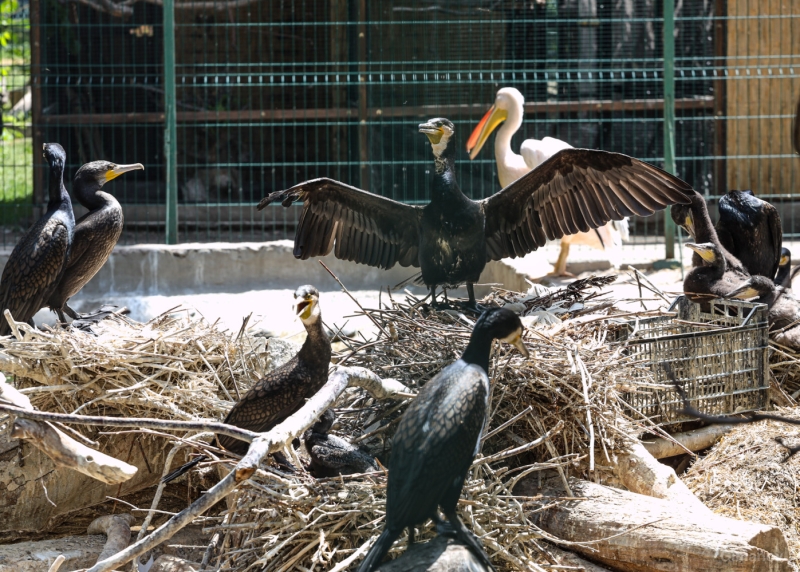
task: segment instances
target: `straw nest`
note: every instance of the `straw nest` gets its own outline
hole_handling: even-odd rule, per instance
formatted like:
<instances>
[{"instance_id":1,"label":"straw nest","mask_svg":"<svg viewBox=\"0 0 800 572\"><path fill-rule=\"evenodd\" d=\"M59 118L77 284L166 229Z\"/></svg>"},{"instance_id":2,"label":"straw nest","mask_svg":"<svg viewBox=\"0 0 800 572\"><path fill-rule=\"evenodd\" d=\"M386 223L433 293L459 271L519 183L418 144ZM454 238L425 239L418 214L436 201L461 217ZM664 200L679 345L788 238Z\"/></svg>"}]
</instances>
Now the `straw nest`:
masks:
<instances>
[{"instance_id":1,"label":"straw nest","mask_svg":"<svg viewBox=\"0 0 800 572\"><path fill-rule=\"evenodd\" d=\"M514 496L514 486L522 479L546 470L566 476L590 477L601 482L611 473L611 454L634 432L617 396L617 385L626 385L635 365L619 345L608 343L616 312L611 301L597 291L614 277L579 281L565 289L524 294L496 290L485 303L503 305L512 304L529 327L524 340L532 356L524 360L513 348L497 344L491 361L492 398L486 439L471 471L459 505L468 527L476 532L500 569L536 568L535 563L547 561L537 539L542 538L528 517L534 499ZM191 319L185 311L166 314L144 325L117 316L94 327L98 335L72 330L37 332L20 323L22 340L8 339L0 355L0 369L15 375L17 387L23 387L35 406L43 410L92 414L180 419L222 419L232 404L270 365L265 340L250 337L244 327L237 335L220 331L211 323ZM343 569L366 551L368 541L380 532L385 512L385 472L317 481L302 471L290 476L266 465L238 488L222 514L204 518L205 525L222 533L212 562L227 570ZM364 309L379 331L377 340L344 339L334 362L367 367L382 377L393 377L416 390L461 354L473 325L469 318L452 311L430 312L411 296L393 294L377 309ZM361 389L347 389L336 404L337 422L333 429L386 462L391 446L391 435L408 402L403 400L375 401ZM433 535L430 526L420 531L422 537ZM192 435L180 435L182 443Z\"/></svg>"},{"instance_id":2,"label":"straw nest","mask_svg":"<svg viewBox=\"0 0 800 572\"><path fill-rule=\"evenodd\" d=\"M798 525L797 511L800 504L798 482L798 469L800 465L800 454L786 461L786 450L775 439L783 439L789 445L796 445L800 440L800 427L770 421L763 421L754 424L737 426L704 456L694 463L682 479L693 493L715 512L729 517L778 526L783 531L791 552L791 563L794 570L800 569L800 529ZM800 418L796 409L782 409L776 413L789 417Z\"/></svg>"}]
</instances>

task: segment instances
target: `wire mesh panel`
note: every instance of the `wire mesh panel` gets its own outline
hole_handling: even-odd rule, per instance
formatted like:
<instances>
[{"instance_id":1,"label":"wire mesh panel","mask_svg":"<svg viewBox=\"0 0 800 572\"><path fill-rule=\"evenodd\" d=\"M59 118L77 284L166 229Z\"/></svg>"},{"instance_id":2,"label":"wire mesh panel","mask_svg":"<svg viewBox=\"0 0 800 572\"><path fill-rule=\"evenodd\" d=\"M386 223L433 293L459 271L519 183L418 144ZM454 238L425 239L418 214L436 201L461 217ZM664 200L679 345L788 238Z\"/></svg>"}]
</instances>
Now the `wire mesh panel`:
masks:
<instances>
[{"instance_id":1,"label":"wire mesh panel","mask_svg":"<svg viewBox=\"0 0 800 572\"><path fill-rule=\"evenodd\" d=\"M768 405L768 310L766 305L735 301L711 301L709 312L703 312L700 305L692 303L684 296L679 296L670 309L677 313L673 316L660 316L629 323L617 336L627 345L626 352L642 361L641 377L630 380L635 389L622 395L622 399L637 416L643 416L658 424L669 425L694 419L679 413L683 406L680 397L673 388L668 368L685 391L692 405L706 414L721 415L761 410Z\"/></svg>"},{"instance_id":2,"label":"wire mesh panel","mask_svg":"<svg viewBox=\"0 0 800 572\"><path fill-rule=\"evenodd\" d=\"M661 165L664 153L663 5L657 1L538 0L534 2L483 0L297 0L186 0L175 3L175 99L177 111L177 190L179 241L256 240L292 237L298 209L269 208L258 214L252 205L265 194L316 176L328 176L406 202L426 202L432 162L429 143L416 129L422 120L443 115L455 122L458 140L457 167L461 187L475 199L500 190L491 139L478 157L470 162L463 145L501 86L517 87L525 97L525 121L511 143L516 152L524 138L556 137L576 146L618 151ZM61 3L57 0L31 0L32 137L20 144L27 158L27 207L3 220L8 229L25 228L44 203L45 189L39 146L45 141L60 141L67 149L70 171L91 158L143 163L147 169L112 182L108 189L120 198L126 212L125 242L164 241L166 207L163 9L151 2ZM794 101L800 92L800 13L793 4L776 0L678 2L675 14L676 150L678 174L713 201L729 188L752 187L757 194L780 201L788 234L794 233L793 194L800 185L800 162L792 155L788 133ZM634 243L659 241L663 236L663 215L631 221Z\"/></svg>"}]
</instances>

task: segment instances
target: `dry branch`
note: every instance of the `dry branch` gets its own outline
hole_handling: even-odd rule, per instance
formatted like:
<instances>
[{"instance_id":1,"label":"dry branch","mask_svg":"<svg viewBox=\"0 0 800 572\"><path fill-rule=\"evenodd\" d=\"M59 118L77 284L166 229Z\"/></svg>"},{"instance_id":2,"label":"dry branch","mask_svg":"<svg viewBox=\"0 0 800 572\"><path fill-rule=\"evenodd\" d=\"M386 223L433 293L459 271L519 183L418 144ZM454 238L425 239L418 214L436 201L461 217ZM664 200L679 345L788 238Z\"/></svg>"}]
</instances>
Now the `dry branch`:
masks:
<instances>
[{"instance_id":1,"label":"dry branch","mask_svg":"<svg viewBox=\"0 0 800 572\"><path fill-rule=\"evenodd\" d=\"M152 533L124 550L92 567L88 572L107 572L130 561L167 540L184 527L234 490L238 484L252 476L261 461L267 454L279 451L284 445L300 435L316 421L319 417L339 396L347 387L350 379L359 380L365 376L364 371L351 372L350 368L338 367L330 376L326 383L301 409L268 432L259 435L252 443L247 453L228 475L188 507L172 518Z\"/></svg>"},{"instance_id":2,"label":"dry branch","mask_svg":"<svg viewBox=\"0 0 800 572\"><path fill-rule=\"evenodd\" d=\"M106 515L96 518L89 526L86 533L90 535L102 534L106 535L107 539L104 547L97 559L98 562L103 560L113 555L127 547L130 542L131 532L130 528L134 520L132 515L128 514L118 514L114 515Z\"/></svg>"}]
</instances>

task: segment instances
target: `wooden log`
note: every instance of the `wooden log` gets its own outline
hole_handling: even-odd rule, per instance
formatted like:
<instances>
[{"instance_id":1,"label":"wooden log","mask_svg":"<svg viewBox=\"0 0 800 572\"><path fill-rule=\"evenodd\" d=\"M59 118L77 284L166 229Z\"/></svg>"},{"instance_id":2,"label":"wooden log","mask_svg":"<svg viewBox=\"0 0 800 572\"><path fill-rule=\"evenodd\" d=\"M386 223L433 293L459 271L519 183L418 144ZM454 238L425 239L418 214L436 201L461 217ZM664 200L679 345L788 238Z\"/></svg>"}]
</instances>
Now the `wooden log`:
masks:
<instances>
[{"instance_id":1,"label":"wooden log","mask_svg":"<svg viewBox=\"0 0 800 572\"><path fill-rule=\"evenodd\" d=\"M693 452L701 451L711 446L732 429L733 425L711 425L703 428L670 435L678 444L665 438L653 438L643 442L644 447L656 460L686 453L687 449Z\"/></svg>"},{"instance_id":2,"label":"wooden log","mask_svg":"<svg viewBox=\"0 0 800 572\"><path fill-rule=\"evenodd\" d=\"M569 482L573 493L584 500L554 501L564 493L558 486L544 491L540 506L553 505L532 515L535 524L551 535L573 543L570 548L621 572L682 572L722 570L726 572L786 572L790 571L788 546L782 532L776 527L731 519L710 513L702 515L685 510L671 501L654 498L574 479Z\"/></svg>"},{"instance_id":3,"label":"wooden log","mask_svg":"<svg viewBox=\"0 0 800 572\"><path fill-rule=\"evenodd\" d=\"M378 568L376 572L488 572L488 570L468 548L454 539L438 536L430 541L413 545L395 560L388 561Z\"/></svg>"},{"instance_id":4,"label":"wooden log","mask_svg":"<svg viewBox=\"0 0 800 572\"><path fill-rule=\"evenodd\" d=\"M61 571L82 569L91 566L96 560L98 555L102 550L105 540L104 536L72 536L58 539L30 542L24 542L0 546L0 572L47 572L56 559L58 555L64 556L65 560L60 567Z\"/></svg>"},{"instance_id":5,"label":"wooden log","mask_svg":"<svg viewBox=\"0 0 800 572\"><path fill-rule=\"evenodd\" d=\"M131 532L130 528L134 520L132 514L117 514L113 515L106 515L96 518L89 526L86 533L90 535L101 534L106 534L106 543L100 555L98 556L97 561L103 560L119 552L124 549L130 544Z\"/></svg>"},{"instance_id":6,"label":"wooden log","mask_svg":"<svg viewBox=\"0 0 800 572\"><path fill-rule=\"evenodd\" d=\"M677 476L673 469L658 462L647 450L642 444L637 441L626 450L615 455L614 473L624 487L630 491L640 494L670 501L686 510L702 515L709 515L713 514L686 486Z\"/></svg>"},{"instance_id":7,"label":"wooden log","mask_svg":"<svg viewBox=\"0 0 800 572\"><path fill-rule=\"evenodd\" d=\"M136 467L86 446L65 434L50 423L24 419L16 419L10 433L11 439L25 439L41 450L59 466L70 468L108 484L119 484L132 478L138 470ZM31 402L27 397L5 381L5 376L0 373L0 399L28 411L34 411Z\"/></svg>"},{"instance_id":8,"label":"wooden log","mask_svg":"<svg viewBox=\"0 0 800 572\"><path fill-rule=\"evenodd\" d=\"M64 467L77 471L107 484L117 484L127 481L136 474L138 468L125 462L95 450L78 442L46 422L42 423L25 419L17 419L14 424L10 435L12 439L25 439L41 450L59 466Z\"/></svg>"}]
</instances>

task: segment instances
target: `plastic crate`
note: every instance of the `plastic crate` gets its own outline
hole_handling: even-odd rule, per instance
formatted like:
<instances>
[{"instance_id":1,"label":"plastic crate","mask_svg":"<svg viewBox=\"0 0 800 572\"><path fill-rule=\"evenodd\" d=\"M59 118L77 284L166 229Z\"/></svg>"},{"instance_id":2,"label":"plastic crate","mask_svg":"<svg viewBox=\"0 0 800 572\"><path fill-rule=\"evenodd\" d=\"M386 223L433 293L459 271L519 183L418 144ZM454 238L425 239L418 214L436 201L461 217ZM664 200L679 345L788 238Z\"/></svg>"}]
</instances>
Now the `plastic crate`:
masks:
<instances>
[{"instance_id":1,"label":"plastic crate","mask_svg":"<svg viewBox=\"0 0 800 572\"><path fill-rule=\"evenodd\" d=\"M762 410L768 406L768 309L766 305L732 300L715 300L710 303L710 312L701 312L701 306L680 295L668 309L676 314L630 321L617 333L616 339L625 345L625 354L640 360L628 391L621 392L621 397L635 418L647 417L656 424L667 426L694 419L678 413L683 405L667 374L665 364L669 364L676 379L684 388L692 405L704 413L719 415Z\"/></svg>"}]
</instances>

